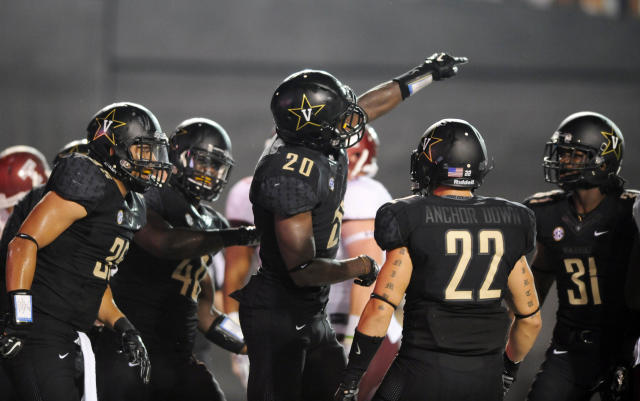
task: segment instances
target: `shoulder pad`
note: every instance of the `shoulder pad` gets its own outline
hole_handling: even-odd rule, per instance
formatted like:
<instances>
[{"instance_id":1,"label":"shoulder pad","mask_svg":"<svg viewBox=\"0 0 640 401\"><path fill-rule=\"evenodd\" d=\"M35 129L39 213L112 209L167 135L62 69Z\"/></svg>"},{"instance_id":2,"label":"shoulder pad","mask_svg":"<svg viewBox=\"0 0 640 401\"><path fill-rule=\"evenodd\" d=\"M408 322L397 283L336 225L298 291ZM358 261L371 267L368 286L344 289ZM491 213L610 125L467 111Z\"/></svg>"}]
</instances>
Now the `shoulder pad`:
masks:
<instances>
[{"instance_id":1,"label":"shoulder pad","mask_svg":"<svg viewBox=\"0 0 640 401\"><path fill-rule=\"evenodd\" d=\"M408 238L408 230L406 218L403 217L406 215L403 210L409 197L392 201L385 204L377 210L375 221L375 227L374 236L377 243L383 250L388 251L406 245Z\"/></svg>"},{"instance_id":2,"label":"shoulder pad","mask_svg":"<svg viewBox=\"0 0 640 401\"><path fill-rule=\"evenodd\" d=\"M60 196L67 200L81 204L88 212L94 209L102 198L105 196L108 186L113 179L109 173L103 169L101 164L88 156L76 153L59 161L54 168L46 186L47 190L55 191Z\"/></svg>"},{"instance_id":3,"label":"shoulder pad","mask_svg":"<svg viewBox=\"0 0 640 401\"><path fill-rule=\"evenodd\" d=\"M528 205L548 203L551 203L566 197L566 193L560 189L544 192L540 192L536 193L529 197L524 200L523 204Z\"/></svg>"}]
</instances>

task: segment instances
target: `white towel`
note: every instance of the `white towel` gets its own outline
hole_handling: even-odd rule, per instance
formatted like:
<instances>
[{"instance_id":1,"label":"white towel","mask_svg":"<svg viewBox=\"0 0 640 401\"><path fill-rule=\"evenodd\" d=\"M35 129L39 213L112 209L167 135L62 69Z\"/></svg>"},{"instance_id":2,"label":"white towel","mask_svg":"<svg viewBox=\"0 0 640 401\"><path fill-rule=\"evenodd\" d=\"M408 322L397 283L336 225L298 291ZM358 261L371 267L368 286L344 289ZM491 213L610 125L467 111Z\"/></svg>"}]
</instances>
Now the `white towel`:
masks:
<instances>
[{"instance_id":1,"label":"white towel","mask_svg":"<svg viewBox=\"0 0 640 401\"><path fill-rule=\"evenodd\" d=\"M95 363L95 357L92 349L90 340L86 334L78 331L78 337L82 354L83 354L84 368L84 394L81 401L98 401L96 384Z\"/></svg>"}]
</instances>

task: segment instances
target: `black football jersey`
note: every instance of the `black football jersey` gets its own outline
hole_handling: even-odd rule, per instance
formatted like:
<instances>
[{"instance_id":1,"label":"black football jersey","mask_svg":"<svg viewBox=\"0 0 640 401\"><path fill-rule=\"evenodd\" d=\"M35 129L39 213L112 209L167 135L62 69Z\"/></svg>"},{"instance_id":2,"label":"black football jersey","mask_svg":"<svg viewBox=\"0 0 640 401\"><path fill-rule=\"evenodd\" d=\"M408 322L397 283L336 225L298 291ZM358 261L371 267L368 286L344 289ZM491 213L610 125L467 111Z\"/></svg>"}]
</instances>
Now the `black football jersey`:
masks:
<instances>
[{"instance_id":1,"label":"black football jersey","mask_svg":"<svg viewBox=\"0 0 640 401\"><path fill-rule=\"evenodd\" d=\"M346 187L347 169L346 151L336 150L326 153L302 147L286 145L280 140L276 140L274 144L263 154L256 167L250 190L250 197L253 207L255 225L262 233L260 255L262 264L258 280L263 280L262 286L255 281L247 286L239 297L241 302L258 306L263 305L279 306L296 305L302 308L317 309L324 307L328 298L329 286L299 288L293 283L280 253L274 230L274 215L289 216L310 211L312 215L314 240L316 250L315 257L326 258L334 258L338 250L343 212L343 200Z\"/></svg>"},{"instance_id":2,"label":"black football jersey","mask_svg":"<svg viewBox=\"0 0 640 401\"><path fill-rule=\"evenodd\" d=\"M555 275L559 304L556 322L583 329L597 329L625 321L624 286L631 247L637 231L632 214L633 201L637 194L633 191L607 195L595 209L585 216L578 216L570 195L560 190L537 194L527 199L524 203L536 213L537 239L545 248L545 260L538 266L533 266L535 275L536 269L551 272Z\"/></svg>"},{"instance_id":3,"label":"black football jersey","mask_svg":"<svg viewBox=\"0 0 640 401\"><path fill-rule=\"evenodd\" d=\"M410 282L407 288L403 334L403 345L463 355L478 355L500 351L504 345L509 322L502 300L507 294L508 277L517 260L534 248L535 224L533 213L522 205L502 199L476 196L469 198L454 198L416 195L388 202L378 210L375 222L375 238L379 246L386 251L402 247L408 248L413 266Z\"/></svg>"},{"instance_id":4,"label":"black football jersey","mask_svg":"<svg viewBox=\"0 0 640 401\"><path fill-rule=\"evenodd\" d=\"M80 204L85 208L88 216L75 222L50 244L38 251L36 269L32 287L34 312L46 314L69 323L79 330L88 330L96 319L102 297L110 278L111 269L116 267L123 259L135 232L146 223L146 211L142 196L131 191L124 197L110 174L96 161L85 155L75 154L61 160L55 167L45 187L45 193L53 191L64 199Z\"/></svg>"},{"instance_id":5,"label":"black football jersey","mask_svg":"<svg viewBox=\"0 0 640 401\"><path fill-rule=\"evenodd\" d=\"M115 302L141 333L146 345L151 351L166 350L191 353L195 339L197 324L197 302L200 291L200 282L205 276L213 255L204 255L198 258L181 260L162 259L152 255L134 243L125 259L120 265L117 273L113 278L111 284ZM159 189L154 187L143 195L148 208L156 212L172 226L200 230L227 228L229 224L224 217L208 206L195 206L188 202L184 195L173 186L167 185Z\"/></svg>"}]
</instances>

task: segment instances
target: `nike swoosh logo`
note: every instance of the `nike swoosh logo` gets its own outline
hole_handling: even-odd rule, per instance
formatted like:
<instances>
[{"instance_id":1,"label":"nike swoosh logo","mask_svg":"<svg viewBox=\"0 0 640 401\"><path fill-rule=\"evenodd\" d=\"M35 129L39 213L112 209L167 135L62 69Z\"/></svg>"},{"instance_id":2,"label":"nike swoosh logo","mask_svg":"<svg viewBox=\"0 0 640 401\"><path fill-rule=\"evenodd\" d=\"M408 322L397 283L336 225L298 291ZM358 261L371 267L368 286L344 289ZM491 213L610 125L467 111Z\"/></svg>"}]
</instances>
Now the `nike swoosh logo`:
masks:
<instances>
[{"instance_id":1,"label":"nike swoosh logo","mask_svg":"<svg viewBox=\"0 0 640 401\"><path fill-rule=\"evenodd\" d=\"M66 353L64 354L60 354L58 355L60 359L62 359L66 358L69 354L70 353Z\"/></svg>"},{"instance_id":2,"label":"nike swoosh logo","mask_svg":"<svg viewBox=\"0 0 640 401\"><path fill-rule=\"evenodd\" d=\"M553 354L555 355L559 355L568 353L568 351L564 350L553 349Z\"/></svg>"},{"instance_id":3,"label":"nike swoosh logo","mask_svg":"<svg viewBox=\"0 0 640 401\"><path fill-rule=\"evenodd\" d=\"M300 326L296 325L295 327L297 331L298 329L298 331L302 329L307 325L305 324L304 324Z\"/></svg>"},{"instance_id":4,"label":"nike swoosh logo","mask_svg":"<svg viewBox=\"0 0 640 401\"><path fill-rule=\"evenodd\" d=\"M355 352L358 356L359 355L361 354L361 350L360 349L359 344L356 343L356 348Z\"/></svg>"},{"instance_id":5,"label":"nike swoosh logo","mask_svg":"<svg viewBox=\"0 0 640 401\"><path fill-rule=\"evenodd\" d=\"M608 231L595 231L594 234L595 237L601 236L602 235L608 233Z\"/></svg>"}]
</instances>

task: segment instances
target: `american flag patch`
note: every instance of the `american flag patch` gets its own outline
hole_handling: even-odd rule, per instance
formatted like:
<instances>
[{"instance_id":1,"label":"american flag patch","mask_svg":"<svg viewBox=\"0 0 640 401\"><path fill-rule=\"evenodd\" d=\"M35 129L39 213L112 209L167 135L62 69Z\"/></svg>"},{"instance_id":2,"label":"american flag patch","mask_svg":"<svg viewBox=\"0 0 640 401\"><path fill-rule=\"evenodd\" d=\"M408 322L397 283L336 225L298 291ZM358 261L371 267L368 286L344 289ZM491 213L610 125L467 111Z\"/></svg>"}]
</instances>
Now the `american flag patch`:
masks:
<instances>
[{"instance_id":1,"label":"american flag patch","mask_svg":"<svg viewBox=\"0 0 640 401\"><path fill-rule=\"evenodd\" d=\"M463 177L463 168L457 167L459 168L449 167L448 170L448 177Z\"/></svg>"}]
</instances>

